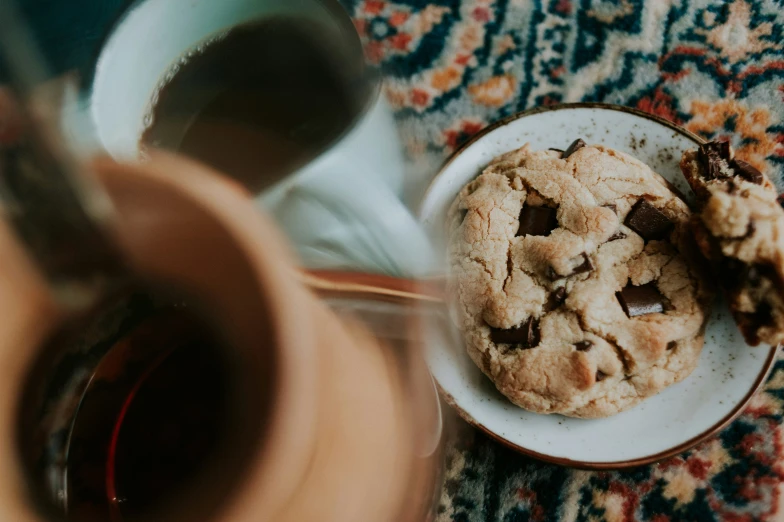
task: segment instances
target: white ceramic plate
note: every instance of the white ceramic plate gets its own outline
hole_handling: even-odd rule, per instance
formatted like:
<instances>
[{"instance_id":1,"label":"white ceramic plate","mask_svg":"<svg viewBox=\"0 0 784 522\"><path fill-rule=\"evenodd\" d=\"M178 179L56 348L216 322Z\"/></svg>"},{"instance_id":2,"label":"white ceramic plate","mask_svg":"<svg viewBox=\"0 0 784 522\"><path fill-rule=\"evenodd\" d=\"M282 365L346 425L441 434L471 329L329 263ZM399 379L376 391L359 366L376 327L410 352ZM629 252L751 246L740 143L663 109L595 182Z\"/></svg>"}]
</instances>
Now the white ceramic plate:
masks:
<instances>
[{"instance_id":1,"label":"white ceramic plate","mask_svg":"<svg viewBox=\"0 0 784 522\"><path fill-rule=\"evenodd\" d=\"M469 359L463 346L446 343L431 346L428 354L429 366L446 399L464 419L510 447L537 458L569 466L598 469L622 468L653 462L683 451L720 430L738 415L764 381L775 361L776 349L765 347L750 348L744 342L724 304L719 302L715 306L707 330L704 347L698 367L688 378L625 412L605 419L586 420L527 412L508 402ZM628 108L599 104L570 104L538 109L510 117L487 128L454 154L434 180L421 207L420 217L441 251L445 252L442 234L446 212L461 188L478 174L493 157L528 143L536 150L552 147L564 149L576 138L581 137L589 143L599 143L631 154L649 165L689 197L691 193L677 166L683 150L695 147L700 138L666 121Z\"/></svg>"}]
</instances>

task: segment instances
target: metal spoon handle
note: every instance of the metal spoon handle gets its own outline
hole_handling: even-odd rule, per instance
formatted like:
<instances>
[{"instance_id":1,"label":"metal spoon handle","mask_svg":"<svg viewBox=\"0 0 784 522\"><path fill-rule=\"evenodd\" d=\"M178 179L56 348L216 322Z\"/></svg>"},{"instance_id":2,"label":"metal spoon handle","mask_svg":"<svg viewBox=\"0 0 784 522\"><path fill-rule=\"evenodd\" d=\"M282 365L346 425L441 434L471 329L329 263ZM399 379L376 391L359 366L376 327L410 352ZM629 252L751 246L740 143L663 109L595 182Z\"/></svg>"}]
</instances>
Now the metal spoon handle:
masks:
<instances>
[{"instance_id":1,"label":"metal spoon handle","mask_svg":"<svg viewBox=\"0 0 784 522\"><path fill-rule=\"evenodd\" d=\"M418 303L443 305L446 300L446 279L442 278L431 280L414 280L398 278L377 274L328 270L301 270L298 274L300 280L314 291L325 293L332 293L345 296L352 295L412 304Z\"/></svg>"}]
</instances>

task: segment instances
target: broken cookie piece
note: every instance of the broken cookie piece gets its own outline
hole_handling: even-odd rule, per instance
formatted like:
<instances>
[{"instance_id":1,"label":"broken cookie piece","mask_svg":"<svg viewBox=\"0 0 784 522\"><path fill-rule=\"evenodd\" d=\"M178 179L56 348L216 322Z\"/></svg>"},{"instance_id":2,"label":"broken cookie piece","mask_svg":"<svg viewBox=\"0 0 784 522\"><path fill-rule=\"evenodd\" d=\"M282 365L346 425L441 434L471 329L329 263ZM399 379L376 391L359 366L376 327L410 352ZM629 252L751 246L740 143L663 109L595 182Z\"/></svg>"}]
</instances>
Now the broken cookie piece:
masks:
<instances>
[{"instance_id":1,"label":"broken cookie piece","mask_svg":"<svg viewBox=\"0 0 784 522\"><path fill-rule=\"evenodd\" d=\"M694 150L685 152L680 163L682 172L697 196L698 216L693 220L694 234L703 255L710 260L717 281L726 295L731 312L747 343L754 346L763 343L774 345L784 342L784 211L777 200L777 191L769 179L750 163L733 157L731 149L726 142L709 142Z\"/></svg>"},{"instance_id":2,"label":"broken cookie piece","mask_svg":"<svg viewBox=\"0 0 784 522\"><path fill-rule=\"evenodd\" d=\"M577 343L574 344L576 350L585 352L586 351L590 350L590 349L593 345L594 344L590 341L586 340L587 341L581 341Z\"/></svg>"}]
</instances>

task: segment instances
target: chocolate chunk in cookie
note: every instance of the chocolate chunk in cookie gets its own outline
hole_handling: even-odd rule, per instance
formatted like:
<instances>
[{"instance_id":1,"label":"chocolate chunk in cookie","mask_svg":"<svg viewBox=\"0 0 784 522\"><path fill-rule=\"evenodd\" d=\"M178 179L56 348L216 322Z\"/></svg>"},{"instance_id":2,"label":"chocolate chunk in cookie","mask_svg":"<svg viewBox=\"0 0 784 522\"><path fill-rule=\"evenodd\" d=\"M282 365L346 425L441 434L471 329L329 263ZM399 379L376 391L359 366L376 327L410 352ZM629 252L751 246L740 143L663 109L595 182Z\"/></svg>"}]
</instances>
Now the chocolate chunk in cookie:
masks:
<instances>
[{"instance_id":1,"label":"chocolate chunk in cookie","mask_svg":"<svg viewBox=\"0 0 784 522\"><path fill-rule=\"evenodd\" d=\"M628 285L619 292L615 293L624 311L629 318L654 313L664 313L665 303L663 298L653 282L648 284L639 286Z\"/></svg>"},{"instance_id":2,"label":"chocolate chunk in cookie","mask_svg":"<svg viewBox=\"0 0 784 522\"><path fill-rule=\"evenodd\" d=\"M586 253L581 254L583 262L574 268L569 276L588 272L594 269L594 267L589 257Z\"/></svg>"},{"instance_id":3,"label":"chocolate chunk in cookie","mask_svg":"<svg viewBox=\"0 0 784 522\"><path fill-rule=\"evenodd\" d=\"M577 139L563 152L562 157L564 160L570 156L575 152L580 149L586 147L586 143L581 139Z\"/></svg>"},{"instance_id":4,"label":"chocolate chunk in cookie","mask_svg":"<svg viewBox=\"0 0 784 522\"><path fill-rule=\"evenodd\" d=\"M763 284L764 280L775 281L776 279L776 271L772 266L764 264L748 265L745 270L745 279L751 288L758 288Z\"/></svg>"},{"instance_id":5,"label":"chocolate chunk in cookie","mask_svg":"<svg viewBox=\"0 0 784 522\"><path fill-rule=\"evenodd\" d=\"M730 161L731 154L730 143L726 140L714 140L700 145L700 153L706 156L713 156L726 161Z\"/></svg>"},{"instance_id":6,"label":"chocolate chunk in cookie","mask_svg":"<svg viewBox=\"0 0 784 522\"><path fill-rule=\"evenodd\" d=\"M518 345L524 348L532 348L538 345L540 341L539 321L533 317L529 317L521 326L509 329L505 329L491 328L491 340L497 344L509 344Z\"/></svg>"},{"instance_id":7,"label":"chocolate chunk in cookie","mask_svg":"<svg viewBox=\"0 0 784 522\"><path fill-rule=\"evenodd\" d=\"M759 287L762 273L757 267L751 266L736 259L727 257L722 260L718 269L718 273L723 287L730 292L739 292L743 291L744 287L755 288Z\"/></svg>"},{"instance_id":8,"label":"chocolate chunk in cookie","mask_svg":"<svg viewBox=\"0 0 784 522\"><path fill-rule=\"evenodd\" d=\"M585 340L577 343L574 345L577 351L589 351L593 345L592 341Z\"/></svg>"},{"instance_id":9,"label":"chocolate chunk in cookie","mask_svg":"<svg viewBox=\"0 0 784 522\"><path fill-rule=\"evenodd\" d=\"M734 159L731 165L737 175L738 175L750 182L757 185L761 185L764 180L762 173L752 165L742 160Z\"/></svg>"},{"instance_id":10,"label":"chocolate chunk in cookie","mask_svg":"<svg viewBox=\"0 0 784 522\"><path fill-rule=\"evenodd\" d=\"M744 236L741 238L747 238L753 236L756 230L756 225L754 221L749 221Z\"/></svg>"},{"instance_id":11,"label":"chocolate chunk in cookie","mask_svg":"<svg viewBox=\"0 0 784 522\"><path fill-rule=\"evenodd\" d=\"M569 274L560 274L552 267L549 268L548 273L548 277L553 280L557 280L563 278L591 271L594 267L590 259L585 252L578 257L577 265L576 263Z\"/></svg>"},{"instance_id":12,"label":"chocolate chunk in cookie","mask_svg":"<svg viewBox=\"0 0 784 522\"><path fill-rule=\"evenodd\" d=\"M765 340L758 332L775 326L776 321L774 315L773 307L768 302L762 302L757 304L755 312L735 312L734 317L738 326L743 333L746 341L753 346L754 346Z\"/></svg>"},{"instance_id":13,"label":"chocolate chunk in cookie","mask_svg":"<svg viewBox=\"0 0 784 522\"><path fill-rule=\"evenodd\" d=\"M565 301L566 297L566 289L563 287L559 287L553 292L549 295L548 300L545 306L545 311L548 312L557 309Z\"/></svg>"},{"instance_id":14,"label":"chocolate chunk in cookie","mask_svg":"<svg viewBox=\"0 0 784 522\"><path fill-rule=\"evenodd\" d=\"M722 176L721 168L722 166L722 161L729 161L731 153L730 149L729 142L725 141L713 141L700 145L698 152L698 156L706 175L710 180Z\"/></svg>"},{"instance_id":15,"label":"chocolate chunk in cookie","mask_svg":"<svg viewBox=\"0 0 784 522\"><path fill-rule=\"evenodd\" d=\"M765 287L770 287L774 291L784 292L784 282L778 275L776 268L771 263L760 263L745 265L737 262L736 267L738 264L742 267L736 270L736 282L740 282L747 285L751 289L759 289Z\"/></svg>"},{"instance_id":16,"label":"chocolate chunk in cookie","mask_svg":"<svg viewBox=\"0 0 784 522\"><path fill-rule=\"evenodd\" d=\"M674 224L666 215L643 198L636 203L627 216L624 224L638 234L645 240L658 240L666 238L673 228Z\"/></svg>"},{"instance_id":17,"label":"chocolate chunk in cookie","mask_svg":"<svg viewBox=\"0 0 784 522\"><path fill-rule=\"evenodd\" d=\"M534 235L532 236L545 236L549 235L551 231L558 227L556 210L548 207L541 207L525 205L522 210L519 219L519 228L516 236Z\"/></svg>"}]
</instances>

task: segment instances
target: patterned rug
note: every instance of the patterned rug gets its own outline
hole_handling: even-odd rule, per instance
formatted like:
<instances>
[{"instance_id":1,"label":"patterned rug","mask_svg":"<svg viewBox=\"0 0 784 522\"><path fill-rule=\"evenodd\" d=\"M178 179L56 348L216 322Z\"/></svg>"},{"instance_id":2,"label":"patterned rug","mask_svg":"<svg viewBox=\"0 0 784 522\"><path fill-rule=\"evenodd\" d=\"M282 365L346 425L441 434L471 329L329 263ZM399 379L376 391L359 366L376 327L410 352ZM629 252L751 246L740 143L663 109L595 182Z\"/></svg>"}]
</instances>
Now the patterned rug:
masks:
<instances>
[{"instance_id":1,"label":"patterned rug","mask_svg":"<svg viewBox=\"0 0 784 522\"><path fill-rule=\"evenodd\" d=\"M398 115L408 153L429 173L460 143L494 120L531 107L561 102L600 101L632 106L667 118L704 137L729 137L739 156L771 174L781 186L784 151L784 3L770 0L737 0L730 2L695 0L470 0L398 1L357 0L346 2L363 37L367 58L383 67L389 77L387 95ZM517 455L466 426L449 446L446 484L440 502L437 522L610 521L747 521L784 519L784 429L781 425L784 402L784 361L780 361L766 386L740 418L720 434L688 452L658 464L622 472L576 471L542 463Z\"/></svg>"},{"instance_id":2,"label":"patterned rug","mask_svg":"<svg viewBox=\"0 0 784 522\"><path fill-rule=\"evenodd\" d=\"M423 172L432 172L457 145L495 119L538 105L574 101L603 101L631 106L660 115L706 137L730 137L739 156L772 174L781 187L784 158L784 2L780 0L613 0L343 0L363 37L367 56L389 74L387 94L398 115L408 153ZM743 521L784 520L784 430L781 425L784 408L784 360L779 362L764 391L757 396L742 417L717 436L689 452L661 463L624 472L583 472L540 463L507 450L462 424L448 450L447 478L440 502L438 522L608 521ZM129 2L125 0L23 0L22 7L35 19L35 27L58 71L78 67L87 81L100 44ZM428 180L426 175L410 187L414 196Z\"/></svg>"}]
</instances>

